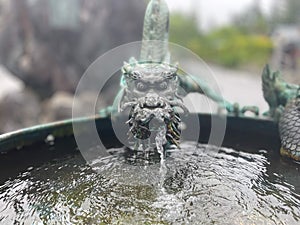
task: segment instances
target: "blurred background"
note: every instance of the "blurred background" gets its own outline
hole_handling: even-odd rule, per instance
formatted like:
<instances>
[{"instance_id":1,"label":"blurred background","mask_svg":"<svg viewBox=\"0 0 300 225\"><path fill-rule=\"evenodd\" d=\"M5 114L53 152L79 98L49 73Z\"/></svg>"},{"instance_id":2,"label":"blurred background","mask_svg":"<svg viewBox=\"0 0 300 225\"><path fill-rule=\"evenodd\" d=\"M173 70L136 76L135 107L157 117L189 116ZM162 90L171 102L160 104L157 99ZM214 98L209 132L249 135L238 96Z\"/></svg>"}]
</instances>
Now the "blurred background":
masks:
<instances>
[{"instance_id":1,"label":"blurred background","mask_svg":"<svg viewBox=\"0 0 300 225\"><path fill-rule=\"evenodd\" d=\"M148 0L0 0L0 134L30 126L72 117L73 95L80 77L92 62L107 51L122 44L141 40L144 14ZM266 63L270 63L273 69L279 69L283 71L285 78L291 82L299 83L300 29L300 0L242 0L238 1L226 0L167 0L171 11L170 30L170 41L181 45L193 51L206 61L215 73L225 97L230 101L261 106L262 111L267 108L262 98L260 76L263 67ZM119 83L115 81L115 87L106 91L108 101L101 103L103 107L107 106L118 88ZM89 104L89 93L80 95L80 103L83 108L85 104Z\"/></svg>"}]
</instances>

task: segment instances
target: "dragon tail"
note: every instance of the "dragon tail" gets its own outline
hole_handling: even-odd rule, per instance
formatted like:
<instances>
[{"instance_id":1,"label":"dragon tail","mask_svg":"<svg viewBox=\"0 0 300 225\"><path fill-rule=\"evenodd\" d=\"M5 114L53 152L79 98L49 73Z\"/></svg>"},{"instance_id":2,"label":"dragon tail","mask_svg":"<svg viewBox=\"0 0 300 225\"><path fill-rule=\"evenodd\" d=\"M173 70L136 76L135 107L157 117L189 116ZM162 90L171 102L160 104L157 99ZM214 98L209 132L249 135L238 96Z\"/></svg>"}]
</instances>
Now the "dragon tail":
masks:
<instances>
[{"instance_id":1,"label":"dragon tail","mask_svg":"<svg viewBox=\"0 0 300 225\"><path fill-rule=\"evenodd\" d=\"M144 21L144 25L142 46L140 58L140 61L165 62L169 62L168 38L169 22L169 10L167 5L164 0L151 0L146 10Z\"/></svg>"}]
</instances>

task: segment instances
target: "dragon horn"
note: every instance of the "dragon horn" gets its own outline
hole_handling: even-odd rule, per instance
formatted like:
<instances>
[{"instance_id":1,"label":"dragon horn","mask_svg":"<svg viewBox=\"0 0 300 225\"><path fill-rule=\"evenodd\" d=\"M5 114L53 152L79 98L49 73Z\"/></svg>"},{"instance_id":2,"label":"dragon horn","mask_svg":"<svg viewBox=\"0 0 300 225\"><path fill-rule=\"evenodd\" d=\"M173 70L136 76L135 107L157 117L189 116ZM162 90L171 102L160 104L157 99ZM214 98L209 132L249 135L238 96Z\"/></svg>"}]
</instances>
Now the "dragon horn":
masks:
<instances>
[{"instance_id":1,"label":"dragon horn","mask_svg":"<svg viewBox=\"0 0 300 225\"><path fill-rule=\"evenodd\" d=\"M169 63L168 37L169 25L169 10L167 5L164 0L151 0L147 7L144 20L144 24L142 45L140 57L140 61L166 62Z\"/></svg>"}]
</instances>

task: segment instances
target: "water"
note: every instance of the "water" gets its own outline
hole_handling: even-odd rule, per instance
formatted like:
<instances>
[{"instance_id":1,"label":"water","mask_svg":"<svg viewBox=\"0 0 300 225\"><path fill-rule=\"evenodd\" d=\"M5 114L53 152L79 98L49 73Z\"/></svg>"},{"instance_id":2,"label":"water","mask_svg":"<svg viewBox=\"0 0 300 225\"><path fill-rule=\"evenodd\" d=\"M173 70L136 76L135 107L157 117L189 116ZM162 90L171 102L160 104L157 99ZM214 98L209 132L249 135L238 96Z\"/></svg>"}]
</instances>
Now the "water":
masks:
<instances>
[{"instance_id":1,"label":"water","mask_svg":"<svg viewBox=\"0 0 300 225\"><path fill-rule=\"evenodd\" d=\"M269 155L264 151L257 153L247 153L224 148L218 150L210 146L198 145L195 149L193 143L182 143L182 150L173 150L161 166L159 157L152 156L152 160L132 159L121 149L111 149L112 156L103 160L98 169L98 174L87 165L79 154L72 155L46 163L42 166L30 167L25 171L2 182L0 186L0 224L128 224L290 224L300 224L300 186L299 165Z\"/></svg>"}]
</instances>

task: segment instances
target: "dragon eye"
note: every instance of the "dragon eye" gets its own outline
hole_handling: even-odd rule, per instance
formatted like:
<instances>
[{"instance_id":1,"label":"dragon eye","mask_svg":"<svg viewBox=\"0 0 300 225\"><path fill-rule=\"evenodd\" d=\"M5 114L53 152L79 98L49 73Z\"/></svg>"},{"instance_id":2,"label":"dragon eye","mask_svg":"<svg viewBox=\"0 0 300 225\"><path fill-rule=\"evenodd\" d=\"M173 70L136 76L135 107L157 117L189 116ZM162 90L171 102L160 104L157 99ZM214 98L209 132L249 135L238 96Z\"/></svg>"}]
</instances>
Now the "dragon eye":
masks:
<instances>
[{"instance_id":1,"label":"dragon eye","mask_svg":"<svg viewBox=\"0 0 300 225\"><path fill-rule=\"evenodd\" d=\"M165 71L164 74L166 78L170 79L174 77L175 75L176 74L171 71Z\"/></svg>"},{"instance_id":2,"label":"dragon eye","mask_svg":"<svg viewBox=\"0 0 300 225\"><path fill-rule=\"evenodd\" d=\"M133 71L131 74L131 76L133 79L137 79L141 77L140 73L137 71Z\"/></svg>"},{"instance_id":3,"label":"dragon eye","mask_svg":"<svg viewBox=\"0 0 300 225\"><path fill-rule=\"evenodd\" d=\"M144 91L148 88L147 87L144 83L140 82L139 81L136 85L136 88L140 91Z\"/></svg>"},{"instance_id":4,"label":"dragon eye","mask_svg":"<svg viewBox=\"0 0 300 225\"><path fill-rule=\"evenodd\" d=\"M168 85L167 82L162 82L159 86L160 89L163 90L167 89Z\"/></svg>"}]
</instances>

